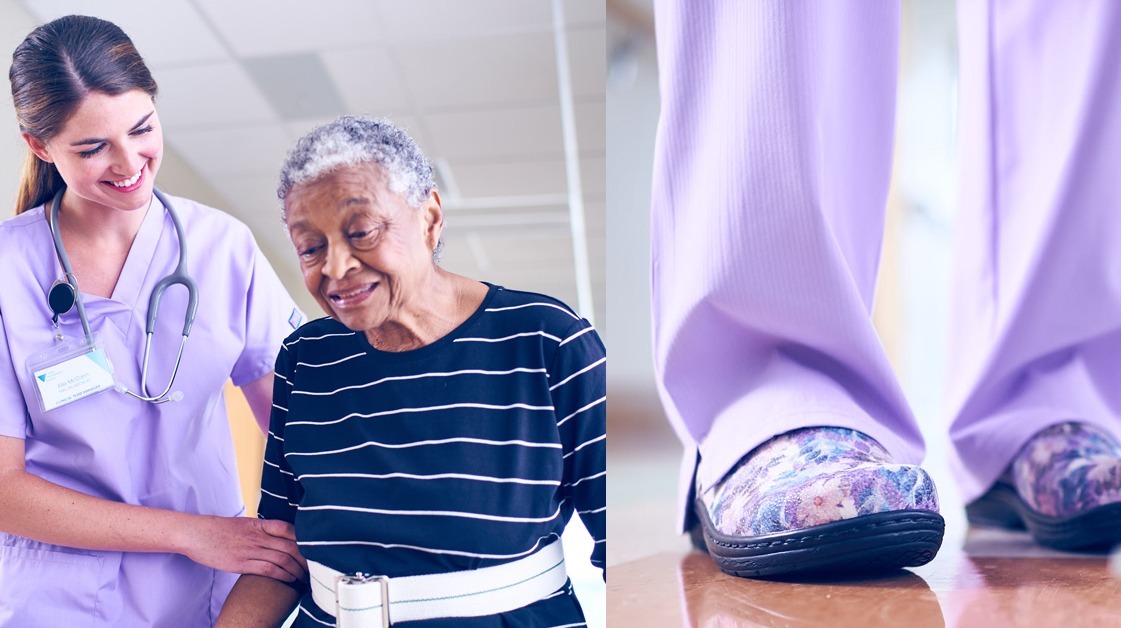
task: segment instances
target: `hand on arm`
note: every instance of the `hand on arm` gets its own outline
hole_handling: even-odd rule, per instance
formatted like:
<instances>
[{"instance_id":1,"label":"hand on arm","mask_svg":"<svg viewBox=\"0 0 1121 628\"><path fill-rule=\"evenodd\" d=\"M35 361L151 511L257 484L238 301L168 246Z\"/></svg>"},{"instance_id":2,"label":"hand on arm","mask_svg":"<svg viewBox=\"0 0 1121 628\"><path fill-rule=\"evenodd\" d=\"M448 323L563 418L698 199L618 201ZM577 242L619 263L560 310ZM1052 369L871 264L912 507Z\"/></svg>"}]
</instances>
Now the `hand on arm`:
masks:
<instances>
[{"instance_id":1,"label":"hand on arm","mask_svg":"<svg viewBox=\"0 0 1121 628\"><path fill-rule=\"evenodd\" d=\"M307 571L306 562L298 551L292 526L284 521L254 519L242 517L195 516L195 521L183 532L184 548L181 552L196 562L221 570L243 574L254 574L291 582L304 578Z\"/></svg>"},{"instance_id":2,"label":"hand on arm","mask_svg":"<svg viewBox=\"0 0 1121 628\"><path fill-rule=\"evenodd\" d=\"M0 531L53 544L94 550L179 553L209 567L243 573L260 574L292 581L303 576L307 567L297 549L291 527L284 522L269 522L252 519L203 516L121 503L92 496L63 487L26 472L23 439L0 436Z\"/></svg>"}]
</instances>

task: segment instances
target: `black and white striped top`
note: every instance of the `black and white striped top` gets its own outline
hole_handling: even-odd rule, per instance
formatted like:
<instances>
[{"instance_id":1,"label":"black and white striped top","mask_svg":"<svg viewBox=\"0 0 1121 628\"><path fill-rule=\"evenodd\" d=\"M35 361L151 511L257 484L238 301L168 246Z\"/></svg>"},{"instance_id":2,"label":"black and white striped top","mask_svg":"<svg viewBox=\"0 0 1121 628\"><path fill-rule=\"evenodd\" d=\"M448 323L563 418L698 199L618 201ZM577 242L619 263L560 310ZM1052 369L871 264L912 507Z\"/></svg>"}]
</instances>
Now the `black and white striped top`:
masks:
<instances>
[{"instance_id":1,"label":"black and white striped top","mask_svg":"<svg viewBox=\"0 0 1121 628\"><path fill-rule=\"evenodd\" d=\"M559 301L541 295L491 286L479 310L447 336L428 346L398 354L374 350L364 336L327 317L308 323L287 338L276 362L274 403L263 471L260 516L293 522L303 556L341 571L403 576L466 570L504 563L527 555L558 538L575 510L595 540L592 564L604 568L606 545L606 360L604 346L592 326ZM503 625L582 625L582 615L569 586L557 595L505 616ZM331 618L317 609L309 594L302 599L297 625L331 624ZM457 626L499 625L497 617L454 621Z\"/></svg>"}]
</instances>

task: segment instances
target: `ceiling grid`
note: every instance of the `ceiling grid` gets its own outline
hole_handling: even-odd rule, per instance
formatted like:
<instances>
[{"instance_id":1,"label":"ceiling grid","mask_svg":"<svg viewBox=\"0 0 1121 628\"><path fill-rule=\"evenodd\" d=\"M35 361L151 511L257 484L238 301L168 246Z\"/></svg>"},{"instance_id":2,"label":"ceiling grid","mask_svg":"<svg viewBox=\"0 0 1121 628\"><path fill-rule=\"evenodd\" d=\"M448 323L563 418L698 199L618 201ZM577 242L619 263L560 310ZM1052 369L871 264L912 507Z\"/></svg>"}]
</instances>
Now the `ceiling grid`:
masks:
<instances>
[{"instance_id":1,"label":"ceiling grid","mask_svg":"<svg viewBox=\"0 0 1121 628\"><path fill-rule=\"evenodd\" d=\"M92 13L116 22L133 38L160 85L159 105L168 149L176 152L225 202L222 208L250 225L290 291L302 291L297 264L279 220L274 181L286 149L312 127L342 113L385 116L410 131L435 164L444 195L447 222L444 266L453 271L511 287L547 293L578 307L577 265L587 265L596 322L603 329L606 311L605 232L605 104L606 20L603 0L562 0L569 51L577 172L581 179L588 253L574 255L562 109L550 0L275 0L164 0L156 4L139 0L22 0L22 5L43 22L68 13Z\"/></svg>"}]
</instances>

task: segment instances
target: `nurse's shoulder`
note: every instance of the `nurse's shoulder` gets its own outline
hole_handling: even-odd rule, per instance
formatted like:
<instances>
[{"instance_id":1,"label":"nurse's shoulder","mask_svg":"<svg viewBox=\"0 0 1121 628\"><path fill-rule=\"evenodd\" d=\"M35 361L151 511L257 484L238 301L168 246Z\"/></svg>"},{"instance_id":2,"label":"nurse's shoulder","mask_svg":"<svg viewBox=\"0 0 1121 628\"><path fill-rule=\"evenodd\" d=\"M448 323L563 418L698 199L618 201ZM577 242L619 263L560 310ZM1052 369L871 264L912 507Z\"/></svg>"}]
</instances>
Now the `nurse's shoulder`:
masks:
<instances>
[{"instance_id":1,"label":"nurse's shoulder","mask_svg":"<svg viewBox=\"0 0 1121 628\"><path fill-rule=\"evenodd\" d=\"M54 257L54 250L50 233L44 217L44 208L40 206L4 220L0 224L0 266L10 271L13 263L20 265L19 262L28 263L36 259Z\"/></svg>"},{"instance_id":2,"label":"nurse's shoulder","mask_svg":"<svg viewBox=\"0 0 1121 628\"><path fill-rule=\"evenodd\" d=\"M27 237L37 230L41 230L49 236L49 232L44 217L45 207L41 205L14 216L4 219L0 224L0 237L7 238L14 238Z\"/></svg>"},{"instance_id":3,"label":"nurse's shoulder","mask_svg":"<svg viewBox=\"0 0 1121 628\"><path fill-rule=\"evenodd\" d=\"M253 241L253 235L249 227L239 219L224 211L187 198L164 193L180 218L189 239L193 239L192 235L197 234L206 238L207 247L216 240L231 239L243 242L247 240Z\"/></svg>"},{"instance_id":4,"label":"nurse's shoulder","mask_svg":"<svg viewBox=\"0 0 1121 628\"><path fill-rule=\"evenodd\" d=\"M251 282L253 270L262 264L268 264L267 258L262 252L254 234L244 222L224 211L184 197L165 194L182 223L186 237L189 264L196 281L220 281ZM164 234L172 233L170 218L165 216L166 223Z\"/></svg>"}]
</instances>

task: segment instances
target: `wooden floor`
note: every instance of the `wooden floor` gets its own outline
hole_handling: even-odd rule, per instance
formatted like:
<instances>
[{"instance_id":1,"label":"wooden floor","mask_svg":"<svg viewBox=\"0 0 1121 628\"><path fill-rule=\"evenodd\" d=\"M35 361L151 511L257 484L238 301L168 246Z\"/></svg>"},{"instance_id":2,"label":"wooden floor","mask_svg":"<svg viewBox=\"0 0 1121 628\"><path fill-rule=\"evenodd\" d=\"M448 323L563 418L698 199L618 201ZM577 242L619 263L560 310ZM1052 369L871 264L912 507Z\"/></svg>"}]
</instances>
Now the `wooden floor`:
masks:
<instances>
[{"instance_id":1,"label":"wooden floor","mask_svg":"<svg viewBox=\"0 0 1121 628\"><path fill-rule=\"evenodd\" d=\"M1041 549L1024 533L969 528L951 482L938 483L948 530L941 550L931 564L873 579L796 583L753 580L723 575L706 554L692 550L686 540L674 533L676 479L680 448L665 432L637 432L612 425L609 452L611 479L609 486L607 621L612 627L651 626L725 627L736 626L893 626L910 627L939 626L997 628L1008 626L1044 626L1048 627L1121 626L1121 579L1110 571L1108 556L1065 553Z\"/></svg>"},{"instance_id":2,"label":"wooden floor","mask_svg":"<svg viewBox=\"0 0 1121 628\"><path fill-rule=\"evenodd\" d=\"M908 626L978 626L992 628L1007 626L1121 626L1121 581L1110 574L1106 557L1038 557L974 555L960 547L945 547L931 564L873 579L804 583L772 582L733 577L722 573L703 552L662 553L609 568L608 626L687 626L696 627L755 626Z\"/></svg>"}]
</instances>

